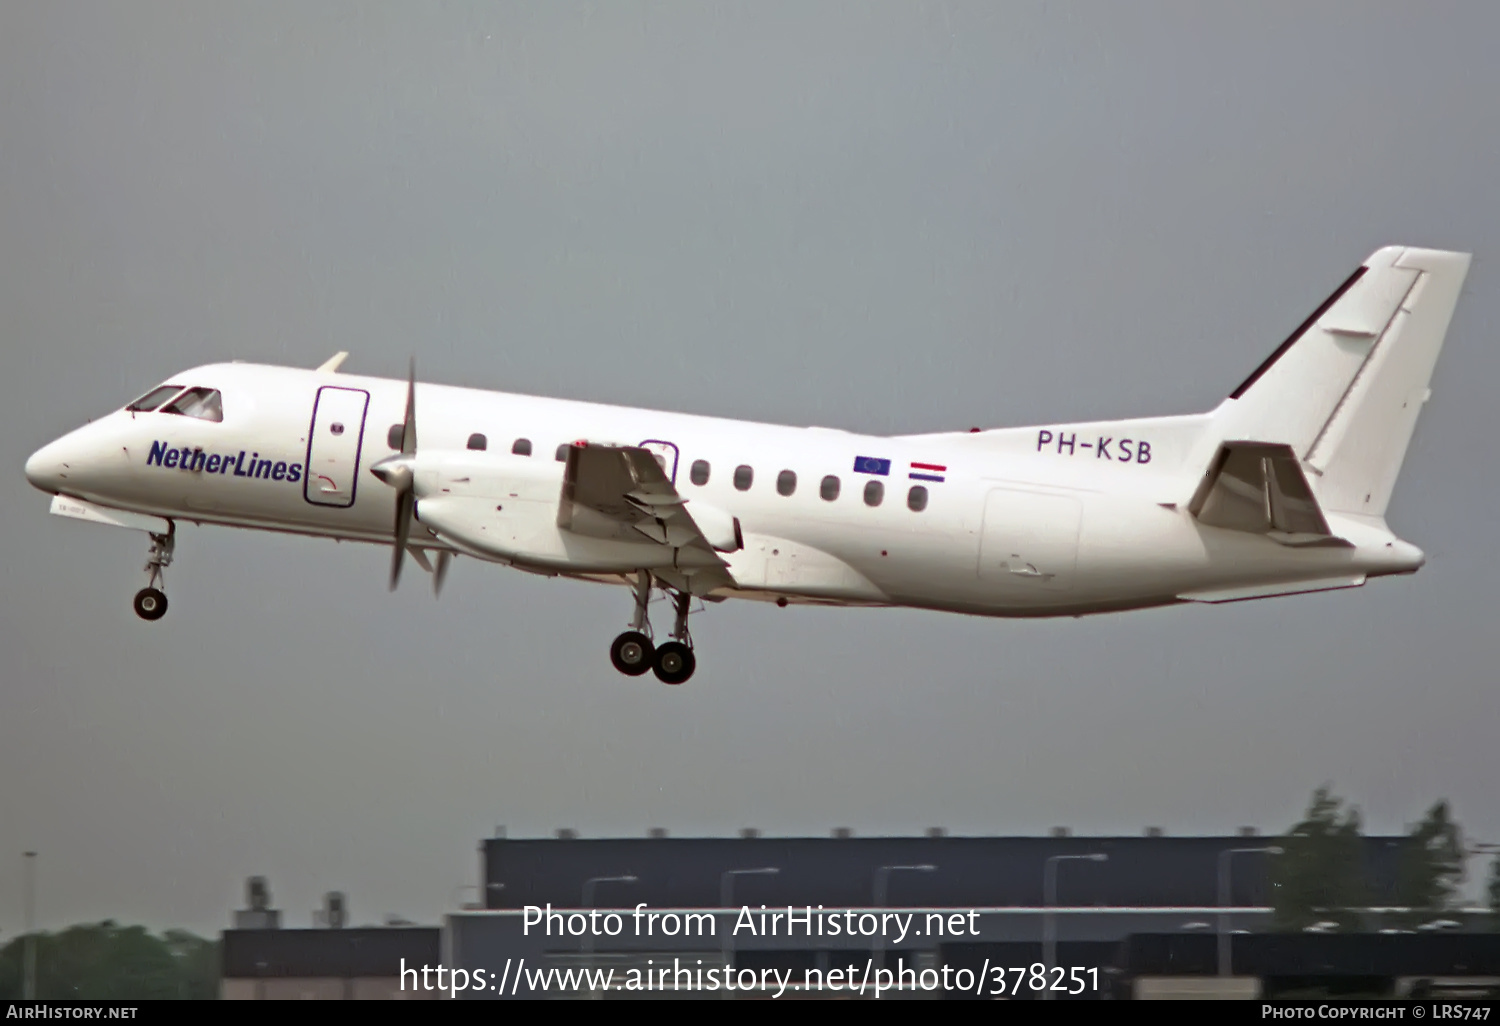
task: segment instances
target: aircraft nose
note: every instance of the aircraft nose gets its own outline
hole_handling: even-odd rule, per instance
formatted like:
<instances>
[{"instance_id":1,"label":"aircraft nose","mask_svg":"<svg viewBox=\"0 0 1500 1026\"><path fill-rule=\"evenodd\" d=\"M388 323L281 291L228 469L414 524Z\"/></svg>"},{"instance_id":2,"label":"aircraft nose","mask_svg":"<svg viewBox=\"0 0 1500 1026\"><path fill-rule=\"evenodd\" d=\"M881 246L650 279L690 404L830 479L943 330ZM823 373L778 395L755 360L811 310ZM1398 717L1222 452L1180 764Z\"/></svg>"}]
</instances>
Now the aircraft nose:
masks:
<instances>
[{"instance_id":1,"label":"aircraft nose","mask_svg":"<svg viewBox=\"0 0 1500 1026\"><path fill-rule=\"evenodd\" d=\"M68 465L58 443L54 442L38 450L29 457L25 465L25 474L28 482L38 489L53 495L60 491L68 469Z\"/></svg>"}]
</instances>

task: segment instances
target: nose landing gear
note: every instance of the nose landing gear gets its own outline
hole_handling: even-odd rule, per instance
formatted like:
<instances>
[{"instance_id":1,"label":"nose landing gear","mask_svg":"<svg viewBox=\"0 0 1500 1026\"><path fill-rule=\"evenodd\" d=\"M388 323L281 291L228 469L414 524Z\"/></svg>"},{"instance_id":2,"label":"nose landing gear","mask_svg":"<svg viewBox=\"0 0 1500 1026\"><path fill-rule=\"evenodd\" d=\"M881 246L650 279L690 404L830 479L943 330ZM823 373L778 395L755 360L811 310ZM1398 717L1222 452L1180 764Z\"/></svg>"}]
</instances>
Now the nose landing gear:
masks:
<instances>
[{"instance_id":1,"label":"nose landing gear","mask_svg":"<svg viewBox=\"0 0 1500 1026\"><path fill-rule=\"evenodd\" d=\"M164 570L171 562L175 546L175 523L168 534L150 534L152 543L147 563L144 568L149 575L148 585L135 595L133 603L136 614L144 620L153 621L160 619L167 612L168 602L164 590Z\"/></svg>"},{"instance_id":2,"label":"nose landing gear","mask_svg":"<svg viewBox=\"0 0 1500 1026\"><path fill-rule=\"evenodd\" d=\"M651 670L663 682L672 685L682 684L693 675L696 663L687 629L687 620L691 595L678 592L674 597L676 618L671 640L656 647L653 642L647 607L652 585L651 573L642 570L637 576L634 592L635 610L629 630L616 637L610 648L611 662L618 671L629 676L640 676Z\"/></svg>"}]
</instances>

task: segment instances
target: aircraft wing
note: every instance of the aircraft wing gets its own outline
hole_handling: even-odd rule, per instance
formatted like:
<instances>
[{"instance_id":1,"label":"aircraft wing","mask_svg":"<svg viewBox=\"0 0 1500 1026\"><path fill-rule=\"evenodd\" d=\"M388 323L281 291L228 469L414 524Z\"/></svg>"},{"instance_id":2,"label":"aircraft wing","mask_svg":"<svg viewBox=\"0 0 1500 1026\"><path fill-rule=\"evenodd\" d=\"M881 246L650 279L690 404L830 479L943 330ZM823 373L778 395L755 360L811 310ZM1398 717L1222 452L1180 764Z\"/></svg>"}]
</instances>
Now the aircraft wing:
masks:
<instances>
[{"instance_id":1,"label":"aircraft wing","mask_svg":"<svg viewBox=\"0 0 1500 1026\"><path fill-rule=\"evenodd\" d=\"M1351 546L1348 541L1333 534L1290 445L1243 441L1223 443L1189 506L1189 511L1204 525L1266 535L1281 544L1292 546Z\"/></svg>"},{"instance_id":2,"label":"aircraft wing","mask_svg":"<svg viewBox=\"0 0 1500 1026\"><path fill-rule=\"evenodd\" d=\"M557 522L559 528L587 536L632 541L649 540L672 550L671 565L692 581L691 591L697 595L734 583L720 551L733 551L741 546L738 521L711 507L694 505L700 512L696 519L652 452L638 447L581 443L569 446Z\"/></svg>"}]
</instances>

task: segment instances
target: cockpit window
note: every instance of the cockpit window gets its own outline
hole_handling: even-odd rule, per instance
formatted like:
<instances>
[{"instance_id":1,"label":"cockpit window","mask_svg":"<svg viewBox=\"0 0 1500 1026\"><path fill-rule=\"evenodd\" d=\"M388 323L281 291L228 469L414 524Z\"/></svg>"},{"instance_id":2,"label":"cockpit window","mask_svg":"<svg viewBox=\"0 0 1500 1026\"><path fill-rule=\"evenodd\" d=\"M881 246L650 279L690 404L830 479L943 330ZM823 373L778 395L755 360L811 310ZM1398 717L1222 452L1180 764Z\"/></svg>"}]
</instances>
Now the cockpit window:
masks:
<instances>
[{"instance_id":1,"label":"cockpit window","mask_svg":"<svg viewBox=\"0 0 1500 1026\"><path fill-rule=\"evenodd\" d=\"M167 400L181 391L184 386L169 384L154 389L130 404L125 409L132 412L144 412L154 410Z\"/></svg>"},{"instance_id":2,"label":"cockpit window","mask_svg":"<svg viewBox=\"0 0 1500 1026\"><path fill-rule=\"evenodd\" d=\"M191 388L161 410L165 413L178 414L204 420L218 422L222 421L222 405L221 394L218 390L205 388Z\"/></svg>"}]
</instances>

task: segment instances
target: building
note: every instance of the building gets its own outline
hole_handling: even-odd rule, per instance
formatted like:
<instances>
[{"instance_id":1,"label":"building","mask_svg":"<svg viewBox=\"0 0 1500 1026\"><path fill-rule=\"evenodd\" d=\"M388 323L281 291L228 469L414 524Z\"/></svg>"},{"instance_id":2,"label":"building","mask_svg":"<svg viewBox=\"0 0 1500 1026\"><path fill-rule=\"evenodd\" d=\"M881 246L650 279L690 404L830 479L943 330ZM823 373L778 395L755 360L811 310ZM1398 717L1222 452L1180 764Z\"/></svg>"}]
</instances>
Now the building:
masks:
<instances>
[{"instance_id":1,"label":"building","mask_svg":"<svg viewBox=\"0 0 1500 1026\"><path fill-rule=\"evenodd\" d=\"M320 929L282 929L280 912L270 908L270 895L264 878L254 877L247 883L247 909L234 912L234 928L221 933L221 998L231 1000L344 999L433 999L439 995L417 986L417 973L402 978L403 968L438 964L442 945L440 928L405 925L370 928L348 928L344 895L331 892L314 918Z\"/></svg>"},{"instance_id":2,"label":"building","mask_svg":"<svg viewBox=\"0 0 1500 1026\"><path fill-rule=\"evenodd\" d=\"M876 901L877 876L886 875L884 903L940 908L1039 908L1046 904L1114 908L1190 908L1220 905L1221 852L1236 851L1228 864L1229 903L1240 908L1270 905L1266 850L1276 841L1249 833L1212 837L1170 837L1153 830L1141 836L1077 837L1060 831L1049 837L954 837L935 831L920 837L855 837L841 830L829 837L769 838L753 834L736 838L669 838L659 831L644 838L580 839L563 830L557 838L525 839L487 838L481 845L485 908L517 910L529 905L579 908L587 880L632 875L634 883L595 884L595 897L602 902L663 908L711 908L720 906L725 872L735 872L730 904L862 907ZM1389 904L1393 899L1401 837L1364 838L1366 874L1375 904ZM1054 895L1044 895L1048 864L1054 865ZM744 868L776 868L776 874L742 874ZM930 864L932 871L881 870ZM1105 855L1107 860L1093 863L1084 856Z\"/></svg>"},{"instance_id":3,"label":"building","mask_svg":"<svg viewBox=\"0 0 1500 1026\"><path fill-rule=\"evenodd\" d=\"M358 928L231 930L223 932L221 998L232 1000L345 999L435 999L438 995L410 984L403 989L400 973L403 966L435 965L440 961L441 931L435 927L380 927Z\"/></svg>"},{"instance_id":4,"label":"building","mask_svg":"<svg viewBox=\"0 0 1500 1026\"><path fill-rule=\"evenodd\" d=\"M318 930L284 930L261 880L224 940L224 997L285 998L720 997L700 982L732 970L737 997L768 997L780 984L782 997L849 998L853 980L905 973L912 985L885 997L1027 999L1040 996L1030 967L1040 963L1069 970L1060 999L1293 996L1300 994L1480 994L1500 979L1500 950L1473 913L1427 924L1425 933L1393 932L1398 921L1375 907L1366 917L1371 935L1272 934L1269 870L1277 842L1248 832L1214 837L1169 837L1157 829L1138 836L1076 837L1061 829L1046 837L855 837L845 829L821 838L767 838L748 830L740 838L672 838L657 829L640 838L579 839L571 830L538 839L489 838L480 843L482 901L450 913L440 928L346 928L341 895L330 895ZM1365 878L1377 906L1392 903L1403 837L1363 838ZM973 980L1003 964L1004 990L926 987L942 975Z\"/></svg>"},{"instance_id":5,"label":"building","mask_svg":"<svg viewBox=\"0 0 1500 1026\"><path fill-rule=\"evenodd\" d=\"M1215 947L1214 933L1255 934L1270 929L1269 862L1275 842L1246 831L1230 836L1172 838L1157 829L1126 837L1076 837L1061 829L1046 837L951 837L938 830L921 837L855 837L845 829L823 838L767 838L750 831L738 838L670 838L658 830L643 838L581 839L568 830L543 839L489 838L480 844L485 910L450 914L444 933L444 964L508 981L514 996L541 996L530 987L538 970L615 969L613 980L654 971L773 970L820 982L816 996L833 996L820 983L850 966L933 971L981 968L986 958L1077 967L1093 972L1085 997L1117 997L1130 968L1120 966L1122 944L1139 935L1188 935ZM801 916L871 925L887 912L910 916L913 928L901 937L861 928L830 933L808 929L746 929L742 917L790 910ZM1393 895L1402 837L1364 838L1365 874L1377 902L1388 903ZM616 934L572 931L592 912L615 914ZM454 997L499 998L493 987L452 991ZM557 976L545 992L561 997Z\"/></svg>"}]
</instances>

